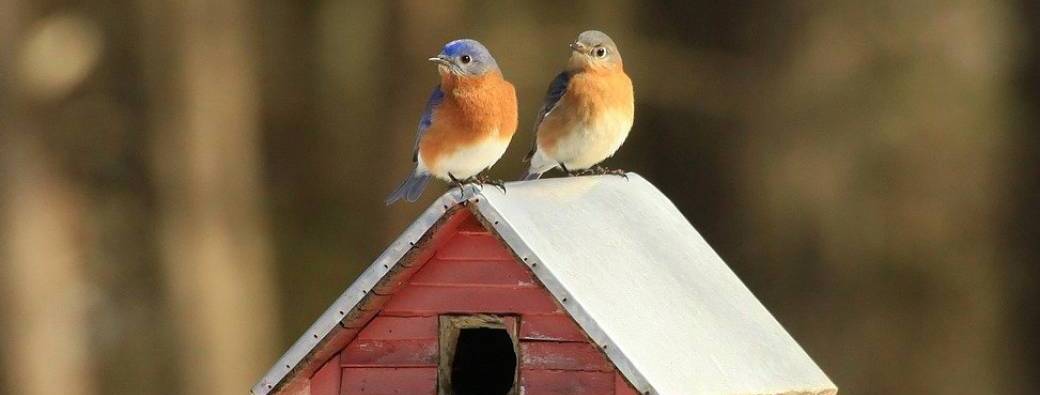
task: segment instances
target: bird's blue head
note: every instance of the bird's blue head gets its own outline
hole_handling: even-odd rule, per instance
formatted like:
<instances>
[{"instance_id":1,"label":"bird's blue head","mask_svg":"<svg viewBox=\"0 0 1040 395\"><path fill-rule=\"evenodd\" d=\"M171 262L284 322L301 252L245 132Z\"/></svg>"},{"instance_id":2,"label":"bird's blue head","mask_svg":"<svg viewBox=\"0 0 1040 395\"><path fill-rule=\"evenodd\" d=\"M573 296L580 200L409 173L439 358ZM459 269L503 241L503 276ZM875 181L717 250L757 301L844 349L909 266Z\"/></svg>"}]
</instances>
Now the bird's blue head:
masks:
<instances>
[{"instance_id":1,"label":"bird's blue head","mask_svg":"<svg viewBox=\"0 0 1040 395\"><path fill-rule=\"evenodd\" d=\"M441 73L450 73L462 76L476 76L484 74L490 71L498 71L498 65L486 47L476 40L466 39L461 39L447 43L439 54L429 60L438 64Z\"/></svg>"}]
</instances>

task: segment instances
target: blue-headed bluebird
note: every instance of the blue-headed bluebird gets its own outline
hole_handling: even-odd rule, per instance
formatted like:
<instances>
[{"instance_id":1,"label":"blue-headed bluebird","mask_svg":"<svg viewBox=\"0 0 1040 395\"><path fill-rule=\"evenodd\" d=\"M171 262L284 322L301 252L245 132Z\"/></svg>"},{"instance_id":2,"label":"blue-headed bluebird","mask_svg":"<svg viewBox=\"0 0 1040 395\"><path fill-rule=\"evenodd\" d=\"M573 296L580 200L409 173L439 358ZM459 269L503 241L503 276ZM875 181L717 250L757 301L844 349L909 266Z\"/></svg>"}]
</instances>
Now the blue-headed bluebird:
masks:
<instances>
[{"instance_id":1,"label":"blue-headed bluebird","mask_svg":"<svg viewBox=\"0 0 1040 395\"><path fill-rule=\"evenodd\" d=\"M420 119L412 158L415 163L413 174L386 199L387 206L402 198L412 202L418 199L431 175L459 186L465 183L491 183L501 187L501 183L477 176L498 161L505 151L517 127L517 101L514 86L505 80L495 60L485 46L475 40L463 39L447 43L439 54L429 60L437 64L441 80L430 96Z\"/></svg>"},{"instance_id":2,"label":"blue-headed bluebird","mask_svg":"<svg viewBox=\"0 0 1040 395\"><path fill-rule=\"evenodd\" d=\"M567 68L551 82L535 123L536 135L535 146L525 159L531 162L524 180L538 179L544 172L559 166L570 175L579 174L615 174L624 175L624 171L601 168L589 169L614 154L625 140L633 124L634 116L634 94L631 80L624 71L621 54L611 38L600 31L585 31L579 35L577 41L570 44L571 53Z\"/></svg>"}]
</instances>

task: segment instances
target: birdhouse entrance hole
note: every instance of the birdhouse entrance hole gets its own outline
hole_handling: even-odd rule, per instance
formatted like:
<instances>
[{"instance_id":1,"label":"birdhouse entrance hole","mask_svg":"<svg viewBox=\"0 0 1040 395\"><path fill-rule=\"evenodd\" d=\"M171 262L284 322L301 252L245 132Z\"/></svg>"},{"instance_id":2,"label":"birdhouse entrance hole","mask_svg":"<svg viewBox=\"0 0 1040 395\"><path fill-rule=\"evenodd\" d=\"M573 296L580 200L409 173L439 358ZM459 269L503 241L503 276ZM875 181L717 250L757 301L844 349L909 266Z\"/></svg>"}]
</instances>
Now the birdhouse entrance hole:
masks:
<instances>
[{"instance_id":1,"label":"birdhouse entrance hole","mask_svg":"<svg viewBox=\"0 0 1040 395\"><path fill-rule=\"evenodd\" d=\"M442 316L440 320L440 332L439 395L515 395L516 391L518 356L517 358L516 321L515 317L499 317L487 315L477 316Z\"/></svg>"}]
</instances>

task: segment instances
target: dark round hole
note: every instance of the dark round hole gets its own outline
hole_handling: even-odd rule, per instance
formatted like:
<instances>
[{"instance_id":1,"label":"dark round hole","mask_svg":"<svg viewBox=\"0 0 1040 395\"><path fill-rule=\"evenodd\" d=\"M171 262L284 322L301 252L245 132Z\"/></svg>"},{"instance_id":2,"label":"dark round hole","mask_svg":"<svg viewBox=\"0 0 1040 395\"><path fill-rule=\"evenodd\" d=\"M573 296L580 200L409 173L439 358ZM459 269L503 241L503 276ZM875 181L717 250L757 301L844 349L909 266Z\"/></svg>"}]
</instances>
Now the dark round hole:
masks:
<instances>
[{"instance_id":1,"label":"dark round hole","mask_svg":"<svg viewBox=\"0 0 1040 395\"><path fill-rule=\"evenodd\" d=\"M460 330L451 372L451 381L454 395L502 395L507 394L514 384L516 365L516 357L511 338L505 330L488 328L465 328Z\"/></svg>"}]
</instances>

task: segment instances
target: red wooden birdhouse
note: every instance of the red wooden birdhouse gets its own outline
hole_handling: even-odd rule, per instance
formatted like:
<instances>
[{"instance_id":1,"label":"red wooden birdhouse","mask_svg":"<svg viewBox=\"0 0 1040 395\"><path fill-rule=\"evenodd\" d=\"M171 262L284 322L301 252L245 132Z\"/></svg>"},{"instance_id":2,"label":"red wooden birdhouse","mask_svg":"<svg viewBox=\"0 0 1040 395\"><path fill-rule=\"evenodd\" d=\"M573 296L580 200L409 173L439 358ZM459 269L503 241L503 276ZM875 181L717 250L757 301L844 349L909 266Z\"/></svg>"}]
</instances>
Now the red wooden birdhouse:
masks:
<instances>
[{"instance_id":1,"label":"red wooden birdhouse","mask_svg":"<svg viewBox=\"0 0 1040 395\"><path fill-rule=\"evenodd\" d=\"M833 394L837 388L764 308L670 202L648 182L632 173L629 180L614 176L580 177L507 184L508 194L492 188L449 192L437 201L359 277L279 360L252 390L254 394L279 393L321 395L488 395L783 394Z\"/></svg>"}]
</instances>

